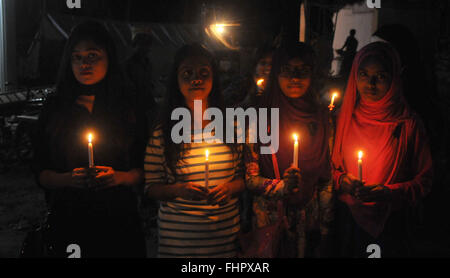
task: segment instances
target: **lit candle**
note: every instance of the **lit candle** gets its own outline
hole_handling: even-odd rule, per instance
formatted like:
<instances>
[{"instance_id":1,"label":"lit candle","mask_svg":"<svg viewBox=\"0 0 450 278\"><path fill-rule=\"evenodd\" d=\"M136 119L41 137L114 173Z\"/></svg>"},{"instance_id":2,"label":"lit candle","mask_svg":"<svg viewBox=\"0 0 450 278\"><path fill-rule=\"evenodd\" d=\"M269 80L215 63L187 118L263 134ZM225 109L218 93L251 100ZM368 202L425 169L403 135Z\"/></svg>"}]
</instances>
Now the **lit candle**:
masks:
<instances>
[{"instance_id":1,"label":"lit candle","mask_svg":"<svg viewBox=\"0 0 450 278\"><path fill-rule=\"evenodd\" d=\"M205 153L205 188L208 189L209 177L209 150L206 150Z\"/></svg>"},{"instance_id":2,"label":"lit candle","mask_svg":"<svg viewBox=\"0 0 450 278\"><path fill-rule=\"evenodd\" d=\"M362 159L363 153L364 152L360 151L358 153L358 177L361 182L362 182Z\"/></svg>"},{"instance_id":3,"label":"lit candle","mask_svg":"<svg viewBox=\"0 0 450 278\"><path fill-rule=\"evenodd\" d=\"M90 132L88 135L88 150L89 164L89 168L93 168L94 166L93 149L92 139L92 135Z\"/></svg>"},{"instance_id":4,"label":"lit candle","mask_svg":"<svg viewBox=\"0 0 450 278\"><path fill-rule=\"evenodd\" d=\"M264 89L263 85L265 81L262 77L261 79L259 79L257 80L258 94L261 94L262 93Z\"/></svg>"},{"instance_id":5,"label":"lit candle","mask_svg":"<svg viewBox=\"0 0 450 278\"><path fill-rule=\"evenodd\" d=\"M294 142L293 160L293 166L298 168L298 138L297 134L294 134L293 136L295 141Z\"/></svg>"},{"instance_id":6,"label":"lit candle","mask_svg":"<svg viewBox=\"0 0 450 278\"><path fill-rule=\"evenodd\" d=\"M337 94L339 93L335 92L332 94L331 102L329 106L328 107L330 110L331 111L333 110L335 106L334 105L335 98L339 95Z\"/></svg>"}]
</instances>

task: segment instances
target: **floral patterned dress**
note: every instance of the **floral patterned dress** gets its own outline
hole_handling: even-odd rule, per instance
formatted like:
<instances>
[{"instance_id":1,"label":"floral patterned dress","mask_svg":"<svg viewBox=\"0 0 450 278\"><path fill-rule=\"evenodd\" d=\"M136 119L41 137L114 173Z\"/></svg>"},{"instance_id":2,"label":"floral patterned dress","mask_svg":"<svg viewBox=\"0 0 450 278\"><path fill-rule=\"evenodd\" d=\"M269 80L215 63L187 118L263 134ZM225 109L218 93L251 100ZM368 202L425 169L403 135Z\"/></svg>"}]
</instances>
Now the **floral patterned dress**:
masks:
<instances>
[{"instance_id":1,"label":"floral patterned dress","mask_svg":"<svg viewBox=\"0 0 450 278\"><path fill-rule=\"evenodd\" d=\"M320 233L320 236L327 236L330 232L330 225L334 218L333 211L333 191L332 178L324 180L320 180L314 187L312 197L304 206L300 207L288 205L284 201L285 211L289 225L288 239L296 244L296 257L301 258L308 256L318 256L313 254L312 247L313 243L307 240L307 233ZM259 228L276 223L278 219L277 205L279 200L284 200L289 194L283 180L267 178L261 175L259 164L259 154L257 150L257 145L248 143L246 147L245 163L246 169L246 185L252 196L252 228Z\"/></svg>"}]
</instances>

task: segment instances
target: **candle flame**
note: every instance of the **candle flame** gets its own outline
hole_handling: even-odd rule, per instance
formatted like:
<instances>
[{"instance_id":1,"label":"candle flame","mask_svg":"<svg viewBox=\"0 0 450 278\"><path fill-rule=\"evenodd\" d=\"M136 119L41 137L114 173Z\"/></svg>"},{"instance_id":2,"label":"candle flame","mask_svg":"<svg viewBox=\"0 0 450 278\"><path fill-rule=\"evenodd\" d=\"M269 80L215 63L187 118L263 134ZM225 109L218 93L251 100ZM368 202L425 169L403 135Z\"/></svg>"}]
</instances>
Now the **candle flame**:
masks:
<instances>
[{"instance_id":1,"label":"candle flame","mask_svg":"<svg viewBox=\"0 0 450 278\"><path fill-rule=\"evenodd\" d=\"M328 107L330 110L331 111L333 110L335 106L334 105L335 98L338 97L339 93L338 95L337 91L334 91L332 95L331 101L329 106Z\"/></svg>"},{"instance_id":2,"label":"candle flame","mask_svg":"<svg viewBox=\"0 0 450 278\"><path fill-rule=\"evenodd\" d=\"M363 151L359 151L358 154L358 159L361 160L363 156Z\"/></svg>"},{"instance_id":3,"label":"candle flame","mask_svg":"<svg viewBox=\"0 0 450 278\"><path fill-rule=\"evenodd\" d=\"M332 100L334 101L335 98L338 97L338 93L336 92L335 91L332 95Z\"/></svg>"},{"instance_id":4,"label":"candle flame","mask_svg":"<svg viewBox=\"0 0 450 278\"><path fill-rule=\"evenodd\" d=\"M88 136L88 142L91 143L92 143L92 133L89 133Z\"/></svg>"},{"instance_id":5,"label":"candle flame","mask_svg":"<svg viewBox=\"0 0 450 278\"><path fill-rule=\"evenodd\" d=\"M257 85L260 86L264 83L265 80L261 78L262 79L260 79L257 81Z\"/></svg>"},{"instance_id":6,"label":"candle flame","mask_svg":"<svg viewBox=\"0 0 450 278\"><path fill-rule=\"evenodd\" d=\"M297 134L293 134L293 137L296 142L298 141L298 137Z\"/></svg>"},{"instance_id":7,"label":"candle flame","mask_svg":"<svg viewBox=\"0 0 450 278\"><path fill-rule=\"evenodd\" d=\"M205 160L208 161L209 157L209 150L206 150L205 153Z\"/></svg>"}]
</instances>

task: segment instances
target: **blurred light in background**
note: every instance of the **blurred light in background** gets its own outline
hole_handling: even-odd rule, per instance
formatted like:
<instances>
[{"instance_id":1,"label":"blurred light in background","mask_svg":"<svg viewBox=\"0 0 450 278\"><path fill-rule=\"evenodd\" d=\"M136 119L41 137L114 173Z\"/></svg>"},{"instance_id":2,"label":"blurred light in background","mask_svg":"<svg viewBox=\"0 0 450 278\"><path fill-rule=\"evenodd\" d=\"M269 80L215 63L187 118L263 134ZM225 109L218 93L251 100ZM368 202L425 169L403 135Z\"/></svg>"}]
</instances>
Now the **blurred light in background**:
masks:
<instances>
[{"instance_id":1,"label":"blurred light in background","mask_svg":"<svg viewBox=\"0 0 450 278\"><path fill-rule=\"evenodd\" d=\"M229 49L234 50L238 50L239 48L238 46L234 44L233 35L237 35L233 33L233 28L238 27L241 25L238 23L214 23L205 28L205 32L211 37L221 42L223 45Z\"/></svg>"},{"instance_id":2,"label":"blurred light in background","mask_svg":"<svg viewBox=\"0 0 450 278\"><path fill-rule=\"evenodd\" d=\"M214 28L215 31L220 34L224 33L225 30L224 25L225 24L214 24L216 25L211 28Z\"/></svg>"}]
</instances>

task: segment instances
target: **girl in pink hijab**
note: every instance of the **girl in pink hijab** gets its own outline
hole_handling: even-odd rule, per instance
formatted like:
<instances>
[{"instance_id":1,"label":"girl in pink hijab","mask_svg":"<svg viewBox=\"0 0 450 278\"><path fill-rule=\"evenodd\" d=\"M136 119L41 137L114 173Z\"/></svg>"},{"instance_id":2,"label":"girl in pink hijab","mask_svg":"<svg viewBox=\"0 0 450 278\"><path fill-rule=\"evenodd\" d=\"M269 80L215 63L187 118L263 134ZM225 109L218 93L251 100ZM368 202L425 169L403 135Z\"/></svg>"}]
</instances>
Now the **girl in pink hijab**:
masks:
<instances>
[{"instance_id":1,"label":"girl in pink hijab","mask_svg":"<svg viewBox=\"0 0 450 278\"><path fill-rule=\"evenodd\" d=\"M411 252L409 221L413 207L431 190L432 178L432 161L424 127L420 119L408 106L403 97L401 79L401 66L399 55L391 45L377 41L366 46L359 51L354 59L342 107L338 117L332 158L334 183L338 198L337 205L337 215L338 255L348 257L368 257L367 246L371 244L379 244L382 256L408 256ZM358 177L358 151L363 151L362 166L362 182Z\"/></svg>"}]
</instances>

